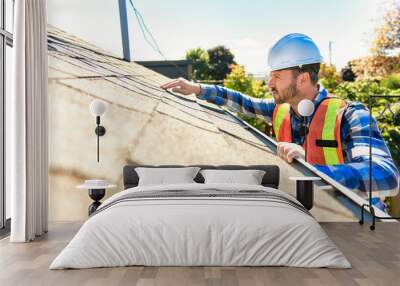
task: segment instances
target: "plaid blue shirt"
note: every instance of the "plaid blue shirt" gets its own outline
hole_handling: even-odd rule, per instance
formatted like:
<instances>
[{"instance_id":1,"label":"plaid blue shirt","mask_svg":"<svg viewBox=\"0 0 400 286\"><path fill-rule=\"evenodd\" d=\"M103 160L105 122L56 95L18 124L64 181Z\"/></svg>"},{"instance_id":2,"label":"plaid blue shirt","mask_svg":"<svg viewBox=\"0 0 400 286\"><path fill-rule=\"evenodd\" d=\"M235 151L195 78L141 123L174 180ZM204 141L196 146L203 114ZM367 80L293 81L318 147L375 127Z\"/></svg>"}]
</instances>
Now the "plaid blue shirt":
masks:
<instances>
[{"instance_id":1,"label":"plaid blue shirt","mask_svg":"<svg viewBox=\"0 0 400 286\"><path fill-rule=\"evenodd\" d=\"M317 169L331 177L348 188L358 192L365 197L369 189L369 111L362 103L356 102L349 102L348 106L344 112L341 124L341 134L345 164L340 164L327 166L323 165L314 165ZM234 111L239 112L249 117L260 117L266 121L271 122L275 104L273 99L266 99L249 97L238 92L216 85L209 85L201 84L201 93L197 98L219 105L223 105ZM373 119L372 134L372 158L373 162L372 173L372 186L374 195L385 196L392 196L397 194L399 190L400 176L389 151L377 125L375 119ZM299 132L302 119L294 113L291 108L291 115L292 137L293 143L303 144L304 138ZM325 88L320 85L319 92L313 102L316 107L328 94ZM312 119L313 115L308 117L308 124Z\"/></svg>"}]
</instances>

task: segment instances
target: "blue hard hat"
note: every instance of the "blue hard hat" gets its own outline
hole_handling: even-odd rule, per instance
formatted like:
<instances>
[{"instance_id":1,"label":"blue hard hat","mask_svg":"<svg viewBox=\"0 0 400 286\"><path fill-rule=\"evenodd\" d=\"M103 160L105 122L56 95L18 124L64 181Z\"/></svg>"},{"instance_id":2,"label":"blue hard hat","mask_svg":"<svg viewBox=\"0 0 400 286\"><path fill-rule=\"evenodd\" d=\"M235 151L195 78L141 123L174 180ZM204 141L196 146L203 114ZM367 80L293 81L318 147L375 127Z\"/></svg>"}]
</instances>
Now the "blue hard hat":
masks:
<instances>
[{"instance_id":1,"label":"blue hard hat","mask_svg":"<svg viewBox=\"0 0 400 286\"><path fill-rule=\"evenodd\" d=\"M279 70L297 66L307 65L308 64L321 63L323 59L320 52L318 48L311 38L303 34L297 33L293 33L285 36L275 43L273 47L269 50L268 57L268 64L271 71Z\"/></svg>"}]
</instances>

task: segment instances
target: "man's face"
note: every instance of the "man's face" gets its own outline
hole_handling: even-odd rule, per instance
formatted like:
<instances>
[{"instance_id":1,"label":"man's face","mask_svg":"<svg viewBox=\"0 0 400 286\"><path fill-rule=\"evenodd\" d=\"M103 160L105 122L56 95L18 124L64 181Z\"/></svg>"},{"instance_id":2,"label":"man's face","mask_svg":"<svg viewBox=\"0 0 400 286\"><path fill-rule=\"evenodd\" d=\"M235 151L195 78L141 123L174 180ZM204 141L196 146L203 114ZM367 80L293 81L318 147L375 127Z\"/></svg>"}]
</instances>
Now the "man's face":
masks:
<instances>
[{"instance_id":1,"label":"man's face","mask_svg":"<svg viewBox=\"0 0 400 286\"><path fill-rule=\"evenodd\" d=\"M296 84L296 78L291 70L281 70L277 71L272 71L270 74L270 78L268 82L268 85L270 88L276 104L288 103L290 99L294 97L298 94L298 90Z\"/></svg>"}]
</instances>

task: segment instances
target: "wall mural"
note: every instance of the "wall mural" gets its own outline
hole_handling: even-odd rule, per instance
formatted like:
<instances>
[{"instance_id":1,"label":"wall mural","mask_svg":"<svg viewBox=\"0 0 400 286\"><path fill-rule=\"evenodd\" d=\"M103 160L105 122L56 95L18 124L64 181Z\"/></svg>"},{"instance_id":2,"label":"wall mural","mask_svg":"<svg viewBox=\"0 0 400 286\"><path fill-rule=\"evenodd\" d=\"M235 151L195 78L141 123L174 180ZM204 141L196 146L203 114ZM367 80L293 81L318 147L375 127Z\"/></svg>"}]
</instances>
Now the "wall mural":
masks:
<instances>
[{"instance_id":1,"label":"wall mural","mask_svg":"<svg viewBox=\"0 0 400 286\"><path fill-rule=\"evenodd\" d=\"M50 164L49 177L50 191L49 198L49 220L85 220L87 216L87 209L91 202L86 191L75 187L88 179L105 179L118 187L107 191L106 197L123 189L122 182L122 167L128 163L155 164L277 164L281 167L281 187L294 195L294 183L286 179L290 175L301 175L300 171L277 158L270 149L238 121L215 106L204 102L197 102L194 96L181 96L167 92L159 88L160 84L167 82L168 78L132 62L127 62L77 37L49 25L48 30L49 74L49 124ZM355 220L353 214L326 192L317 192L313 212L319 220ZM90 113L89 106L94 99L100 99L106 103L107 111L101 118L101 123L106 129L106 134L100 138L100 162L97 162L97 139L94 132L96 125L95 117Z\"/></svg>"}]
</instances>

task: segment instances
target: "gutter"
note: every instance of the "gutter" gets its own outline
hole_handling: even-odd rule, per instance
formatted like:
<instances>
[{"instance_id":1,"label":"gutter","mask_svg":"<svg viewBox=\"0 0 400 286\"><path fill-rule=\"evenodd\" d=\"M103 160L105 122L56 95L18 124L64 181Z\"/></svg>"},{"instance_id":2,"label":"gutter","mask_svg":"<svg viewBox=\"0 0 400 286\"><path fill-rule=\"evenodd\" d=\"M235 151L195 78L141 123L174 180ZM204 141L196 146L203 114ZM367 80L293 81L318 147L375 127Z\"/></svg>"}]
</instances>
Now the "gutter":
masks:
<instances>
[{"instance_id":1,"label":"gutter","mask_svg":"<svg viewBox=\"0 0 400 286\"><path fill-rule=\"evenodd\" d=\"M361 212L361 207L364 203L368 205L368 200L364 199L343 185L338 182L327 175L323 173L318 170L312 165L299 158L295 158L295 161L307 170L313 174L313 176L319 176L326 185L320 186L321 189L326 189L332 187L338 191L343 195L350 200L355 204L360 207L360 214ZM238 121L244 125L250 131L261 137L269 143L272 147L276 149L278 143L273 139L249 124L234 113L226 108L219 106L223 111L233 117ZM390 215L374 206L373 207L375 211L375 215L380 217L391 218ZM393 219L380 220L386 222L397 222L397 220ZM366 212L370 213L369 208L364 208Z\"/></svg>"}]
</instances>

